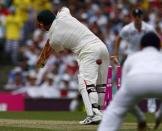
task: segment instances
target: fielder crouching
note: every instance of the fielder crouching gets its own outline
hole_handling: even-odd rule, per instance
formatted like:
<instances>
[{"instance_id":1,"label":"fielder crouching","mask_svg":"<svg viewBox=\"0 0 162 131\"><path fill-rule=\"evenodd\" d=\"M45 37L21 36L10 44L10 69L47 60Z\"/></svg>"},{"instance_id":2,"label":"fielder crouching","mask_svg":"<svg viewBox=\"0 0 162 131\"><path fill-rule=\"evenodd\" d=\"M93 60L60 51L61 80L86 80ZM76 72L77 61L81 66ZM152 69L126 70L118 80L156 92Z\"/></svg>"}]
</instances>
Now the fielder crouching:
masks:
<instances>
[{"instance_id":1,"label":"fielder crouching","mask_svg":"<svg viewBox=\"0 0 162 131\"><path fill-rule=\"evenodd\" d=\"M103 115L103 118L100 125L98 129L98 131L118 131L122 123L122 120L128 111L138 103L141 99L148 98L158 98L162 100L162 55L160 51L160 39L155 32L147 32L142 38L141 42L141 46L142 50L128 57L123 66L121 87L110 104L106 110ZM162 104L161 106L157 112L156 111L155 117L156 119L154 129L156 129L159 127L162 117ZM139 131L145 131L147 130L147 126L145 120L143 124L138 130Z\"/></svg>"}]
</instances>

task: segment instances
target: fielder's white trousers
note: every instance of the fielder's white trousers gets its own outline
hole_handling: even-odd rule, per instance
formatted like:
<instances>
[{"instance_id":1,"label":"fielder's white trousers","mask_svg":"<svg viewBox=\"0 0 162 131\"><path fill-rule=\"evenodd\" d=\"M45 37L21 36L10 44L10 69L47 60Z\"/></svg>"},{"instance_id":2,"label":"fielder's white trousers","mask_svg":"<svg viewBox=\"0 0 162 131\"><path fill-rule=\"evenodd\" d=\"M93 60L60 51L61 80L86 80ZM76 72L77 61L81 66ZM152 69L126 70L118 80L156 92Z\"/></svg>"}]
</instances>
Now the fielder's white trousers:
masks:
<instances>
[{"instance_id":1,"label":"fielder's white trousers","mask_svg":"<svg viewBox=\"0 0 162 131\"><path fill-rule=\"evenodd\" d=\"M123 118L130 109L135 106L136 103L145 98L153 97L154 98L158 98L162 99L162 74L158 74L156 73L154 74L141 74L127 77L124 82L123 82L121 87L110 104L107 108L104 113L103 118L99 126L98 131L117 131L119 130L122 123L122 120Z\"/></svg>"}]
</instances>

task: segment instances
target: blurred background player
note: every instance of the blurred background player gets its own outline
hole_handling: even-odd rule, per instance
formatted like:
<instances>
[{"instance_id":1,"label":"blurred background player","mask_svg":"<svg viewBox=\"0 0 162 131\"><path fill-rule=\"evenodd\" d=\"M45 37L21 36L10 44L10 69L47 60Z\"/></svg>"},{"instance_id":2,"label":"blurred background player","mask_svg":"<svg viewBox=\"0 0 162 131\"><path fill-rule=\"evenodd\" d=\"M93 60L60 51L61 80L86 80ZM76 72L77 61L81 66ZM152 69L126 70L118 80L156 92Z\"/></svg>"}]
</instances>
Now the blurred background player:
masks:
<instances>
[{"instance_id":1,"label":"blurred background player","mask_svg":"<svg viewBox=\"0 0 162 131\"><path fill-rule=\"evenodd\" d=\"M123 40L126 41L127 45L126 44L126 49L123 53L125 54L121 54L122 63L124 62L127 56L132 54L140 50L140 41L142 36L146 33L150 31L154 31L155 33L155 30L152 25L149 24L144 21L143 20L144 13L142 9L138 8L136 8L132 10L132 17L133 21L130 23L124 26L121 30L118 37L116 38L115 45L114 54L113 59L115 63L119 63L119 49L121 44ZM147 103L147 107L149 112L154 112L156 109L156 102L154 98L150 99L148 99Z\"/></svg>"},{"instance_id":2,"label":"blurred background player","mask_svg":"<svg viewBox=\"0 0 162 131\"><path fill-rule=\"evenodd\" d=\"M116 131L120 128L122 121L123 118L126 114L130 108L131 108L141 100L145 98L152 97L157 97L161 99L162 99L162 55L160 51L160 38L153 32L147 32L142 38L141 42L141 46L142 50L132 55L128 56L123 66L122 77L122 84L120 89L117 93L107 109L106 110L103 116L103 119L99 127L98 131ZM155 129L159 126L162 116L162 108L161 106L156 114L156 122ZM146 130L147 126L145 125L141 131Z\"/></svg>"},{"instance_id":3,"label":"blurred background player","mask_svg":"<svg viewBox=\"0 0 162 131\"><path fill-rule=\"evenodd\" d=\"M127 42L126 50L123 55L124 59L123 61L125 60L127 56L132 54L140 50L140 41L142 36L146 33L150 31L154 31L156 30L152 26L147 23L143 21L143 17L144 13L143 13L142 9L138 8L136 8L132 10L132 17L133 21L130 23L124 26L121 30L118 37L116 38L115 45L114 54L113 59L115 63L119 63L119 59L118 61L119 55L119 51L120 45L123 39L124 40Z\"/></svg>"},{"instance_id":4,"label":"blurred background player","mask_svg":"<svg viewBox=\"0 0 162 131\"><path fill-rule=\"evenodd\" d=\"M107 49L104 43L85 26L78 21L78 20L71 16L69 9L65 7L62 7L56 16L51 12L48 10L44 10L39 13L37 18L39 25L42 29L44 29L49 32L49 39L46 44L41 53L36 66L40 67L45 64L46 60L52 52L53 50L58 53L66 48L66 49L70 49L73 53L77 55L77 58L79 66L79 73L78 77L79 85L79 90L82 96L85 107L86 108L87 116L84 121L80 121L80 124L90 124L97 123L101 120L102 116L102 114L99 109L99 105L98 103L99 99L98 94L96 90L96 86L99 87L104 87L106 82L107 74L107 68L109 64L109 54Z\"/></svg>"}]
</instances>

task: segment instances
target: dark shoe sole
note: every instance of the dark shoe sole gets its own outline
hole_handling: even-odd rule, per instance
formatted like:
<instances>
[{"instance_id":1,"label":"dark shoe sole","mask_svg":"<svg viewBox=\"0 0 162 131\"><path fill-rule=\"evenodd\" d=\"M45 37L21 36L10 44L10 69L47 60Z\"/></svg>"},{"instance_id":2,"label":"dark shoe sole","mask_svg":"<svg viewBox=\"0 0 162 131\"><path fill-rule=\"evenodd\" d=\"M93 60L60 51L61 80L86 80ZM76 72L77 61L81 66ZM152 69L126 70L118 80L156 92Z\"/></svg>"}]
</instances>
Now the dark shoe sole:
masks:
<instances>
[{"instance_id":1,"label":"dark shoe sole","mask_svg":"<svg viewBox=\"0 0 162 131\"><path fill-rule=\"evenodd\" d=\"M161 123L161 120L157 120L155 123L155 125L153 129L156 130L158 129Z\"/></svg>"}]
</instances>

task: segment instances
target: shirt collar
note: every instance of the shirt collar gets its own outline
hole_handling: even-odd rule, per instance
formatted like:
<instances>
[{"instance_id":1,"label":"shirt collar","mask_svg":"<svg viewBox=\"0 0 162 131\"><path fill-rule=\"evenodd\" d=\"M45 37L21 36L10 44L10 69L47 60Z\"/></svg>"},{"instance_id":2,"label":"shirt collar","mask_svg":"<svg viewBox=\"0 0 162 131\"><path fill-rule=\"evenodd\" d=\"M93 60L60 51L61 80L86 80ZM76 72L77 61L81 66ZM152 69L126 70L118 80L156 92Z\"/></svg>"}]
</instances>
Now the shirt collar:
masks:
<instances>
[{"instance_id":1,"label":"shirt collar","mask_svg":"<svg viewBox=\"0 0 162 131\"><path fill-rule=\"evenodd\" d=\"M149 46L142 49L144 51L158 51L155 47Z\"/></svg>"},{"instance_id":2,"label":"shirt collar","mask_svg":"<svg viewBox=\"0 0 162 131\"><path fill-rule=\"evenodd\" d=\"M144 29L144 21L142 21L141 30L142 32ZM138 31L135 27L134 21L132 24L133 24L133 30Z\"/></svg>"}]
</instances>

